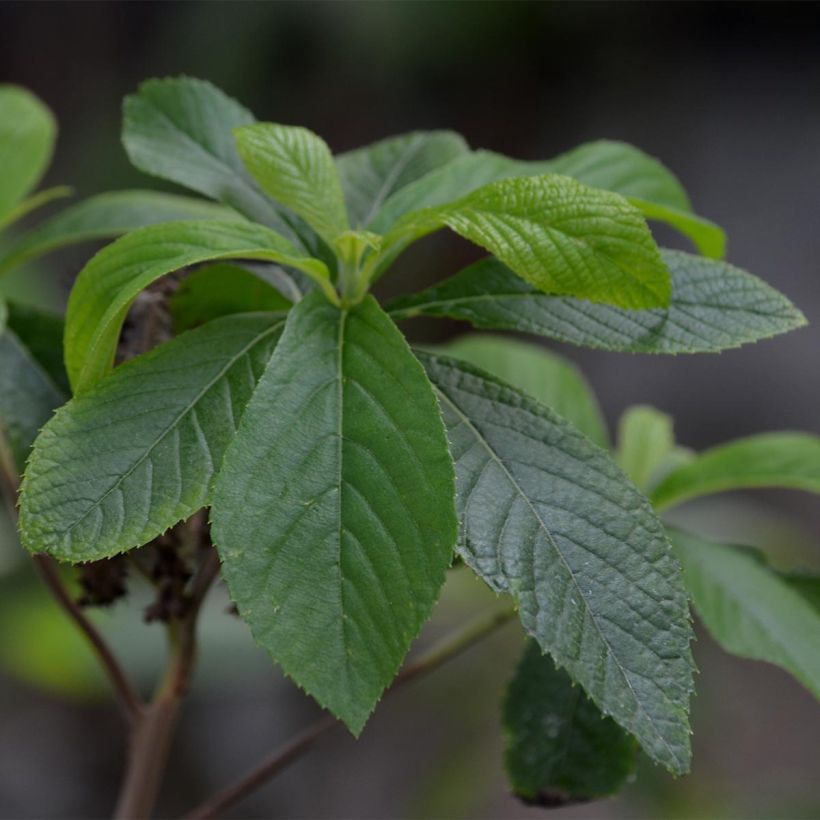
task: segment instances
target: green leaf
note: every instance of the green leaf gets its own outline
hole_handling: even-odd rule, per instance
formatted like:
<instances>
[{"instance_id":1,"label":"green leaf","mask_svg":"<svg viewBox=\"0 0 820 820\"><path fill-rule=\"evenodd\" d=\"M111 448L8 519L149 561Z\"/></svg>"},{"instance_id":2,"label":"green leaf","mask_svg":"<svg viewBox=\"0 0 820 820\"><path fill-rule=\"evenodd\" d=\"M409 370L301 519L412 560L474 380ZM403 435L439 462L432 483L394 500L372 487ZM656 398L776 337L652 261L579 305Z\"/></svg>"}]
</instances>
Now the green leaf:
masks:
<instances>
[{"instance_id":1,"label":"green leaf","mask_svg":"<svg viewBox=\"0 0 820 820\"><path fill-rule=\"evenodd\" d=\"M47 107L35 96L23 88L12 85L0 85L0 221L13 210L19 201L36 187L48 166L52 156L57 129L53 116Z\"/></svg>"},{"instance_id":2,"label":"green leaf","mask_svg":"<svg viewBox=\"0 0 820 820\"><path fill-rule=\"evenodd\" d=\"M632 204L648 219L662 222L669 225L688 237L702 254L711 259L720 260L726 255L726 239L725 232L715 223L690 213L634 197L628 197L628 201Z\"/></svg>"},{"instance_id":3,"label":"green leaf","mask_svg":"<svg viewBox=\"0 0 820 820\"><path fill-rule=\"evenodd\" d=\"M139 293L158 278L186 266L206 261L235 258L273 261L298 268L327 284L328 274L324 264L314 259L299 256L299 251L281 236L262 226L247 222L206 222L195 221L166 223L140 229L121 238L98 253L80 272L70 296L66 321L65 352L67 370L75 393L87 389L109 371L112 365L122 324L130 306Z\"/></svg>"},{"instance_id":4,"label":"green leaf","mask_svg":"<svg viewBox=\"0 0 820 820\"><path fill-rule=\"evenodd\" d=\"M38 192L15 205L11 210L0 216L0 230L4 230L8 226L49 203L61 198L70 197L73 193L73 189L68 186L56 186Z\"/></svg>"},{"instance_id":5,"label":"green leaf","mask_svg":"<svg viewBox=\"0 0 820 820\"><path fill-rule=\"evenodd\" d=\"M169 300L169 309L173 318L174 328L177 333L196 327L221 316L258 311L286 311L293 305L281 293L254 273L231 263L217 263L199 268L186 277Z\"/></svg>"},{"instance_id":6,"label":"green leaf","mask_svg":"<svg viewBox=\"0 0 820 820\"><path fill-rule=\"evenodd\" d=\"M8 306L8 325L33 357L63 394L70 395L70 388L63 360L63 345L64 323L62 317L34 307L11 302Z\"/></svg>"},{"instance_id":7,"label":"green leaf","mask_svg":"<svg viewBox=\"0 0 820 820\"><path fill-rule=\"evenodd\" d=\"M522 390L570 422L599 446L608 448L608 435L599 404L590 386L578 368L568 360L539 346L504 337L481 335L462 336L442 347L441 352L467 362Z\"/></svg>"},{"instance_id":8,"label":"green leaf","mask_svg":"<svg viewBox=\"0 0 820 820\"><path fill-rule=\"evenodd\" d=\"M820 576L806 571L795 570L787 573L781 573L780 577L787 583L789 587L795 591L812 606L816 613L820 616Z\"/></svg>"},{"instance_id":9,"label":"green leaf","mask_svg":"<svg viewBox=\"0 0 820 820\"><path fill-rule=\"evenodd\" d=\"M688 702L692 686L688 608L679 568L661 525L647 503L607 455L557 415L520 392L457 360L421 355L421 359L439 396L456 466L457 500L461 521L458 550L463 558L495 591L511 594L517 601L523 626L585 690L600 709L634 735L651 757L674 772L685 772L689 764Z\"/></svg>"},{"instance_id":10,"label":"green leaf","mask_svg":"<svg viewBox=\"0 0 820 820\"><path fill-rule=\"evenodd\" d=\"M709 449L669 474L651 493L652 502L659 510L697 497L727 491L754 488L773 487L803 490L820 494L820 437L801 433L780 432L751 436Z\"/></svg>"},{"instance_id":11,"label":"green leaf","mask_svg":"<svg viewBox=\"0 0 820 820\"><path fill-rule=\"evenodd\" d=\"M675 448L675 441L672 418L650 406L639 405L627 409L621 417L618 430L618 446L616 460L621 468L637 487L645 491L651 486L653 478Z\"/></svg>"},{"instance_id":12,"label":"green leaf","mask_svg":"<svg viewBox=\"0 0 820 820\"><path fill-rule=\"evenodd\" d=\"M251 113L210 83L189 77L144 81L136 94L126 97L124 104L123 142L131 162L139 169L155 177L171 181L229 205L252 220L274 228L291 239L296 239L280 208L266 197L246 170L237 152L232 129L255 122Z\"/></svg>"},{"instance_id":13,"label":"green leaf","mask_svg":"<svg viewBox=\"0 0 820 820\"><path fill-rule=\"evenodd\" d=\"M403 188L468 151L468 147L462 136L450 131L432 131L428 132L414 132L382 140L336 157L336 163L344 193L351 224L358 227L365 227L374 218L388 198Z\"/></svg>"},{"instance_id":14,"label":"green leaf","mask_svg":"<svg viewBox=\"0 0 820 820\"><path fill-rule=\"evenodd\" d=\"M112 374L62 408L46 426L34 446L25 477L21 498L20 526L24 545L33 552L43 551L68 562L96 560L142 545L208 504L212 480L284 325L284 319L276 314L250 314L223 318L181 336L117 368Z\"/></svg>"},{"instance_id":15,"label":"green leaf","mask_svg":"<svg viewBox=\"0 0 820 820\"><path fill-rule=\"evenodd\" d=\"M223 573L232 596L255 638L298 684L358 734L438 598L456 537L453 468L440 415L430 384L397 329L370 296L350 310L339 310L314 291L292 309L281 341L253 397L217 481L212 514L214 538L223 561Z\"/></svg>"},{"instance_id":16,"label":"green leaf","mask_svg":"<svg viewBox=\"0 0 820 820\"><path fill-rule=\"evenodd\" d=\"M738 656L776 664L790 673L820 699L820 613L802 596L751 552L744 549L709 542L693 534L670 530L670 536L684 569L685 581L697 613L715 640L727 651Z\"/></svg>"},{"instance_id":17,"label":"green leaf","mask_svg":"<svg viewBox=\"0 0 820 820\"><path fill-rule=\"evenodd\" d=\"M575 299L547 296L527 284L497 260L487 257L434 287L419 293L394 300L388 307L395 320L426 314L465 320L479 328L506 329L542 335L572 344L614 351L669 354L713 352L736 347L801 327L806 323L802 314L781 294L756 277L726 263L709 260L681 252L664 250L661 254L672 275L673 288L669 309L628 311Z\"/></svg>"},{"instance_id":18,"label":"green leaf","mask_svg":"<svg viewBox=\"0 0 820 820\"><path fill-rule=\"evenodd\" d=\"M505 758L506 769L514 793L527 803L549 807L555 807L605 797L620 790L635 770L638 744L610 718L606 718L566 673L556 667L535 641L530 640L506 693L504 704L504 723L507 739Z\"/></svg>"},{"instance_id":19,"label":"green leaf","mask_svg":"<svg viewBox=\"0 0 820 820\"><path fill-rule=\"evenodd\" d=\"M43 369L11 330L7 329L0 336L0 430L7 439L16 464L21 474L30 448L39 430L48 419L54 409L65 401L65 397Z\"/></svg>"},{"instance_id":20,"label":"green leaf","mask_svg":"<svg viewBox=\"0 0 820 820\"><path fill-rule=\"evenodd\" d=\"M339 177L329 148L321 138L305 128L268 123L260 123L234 129L238 151L247 168L265 192L300 216L330 245L338 235L348 229L348 221Z\"/></svg>"},{"instance_id":21,"label":"green leaf","mask_svg":"<svg viewBox=\"0 0 820 820\"><path fill-rule=\"evenodd\" d=\"M394 226L385 238L385 247L404 244L444 226L491 252L516 273L542 291L563 293L631 308L664 306L668 304L671 290L668 272L641 214L618 195L585 186L567 177L546 175L505 179L482 187L466 197L449 204L408 214Z\"/></svg>"},{"instance_id":22,"label":"green leaf","mask_svg":"<svg viewBox=\"0 0 820 820\"><path fill-rule=\"evenodd\" d=\"M232 210L202 200L171 194L147 191L130 190L107 193L91 197L66 209L15 239L0 257L0 272L63 247L95 240L113 238L141 227L175 220L200 219L241 220Z\"/></svg>"}]
</instances>

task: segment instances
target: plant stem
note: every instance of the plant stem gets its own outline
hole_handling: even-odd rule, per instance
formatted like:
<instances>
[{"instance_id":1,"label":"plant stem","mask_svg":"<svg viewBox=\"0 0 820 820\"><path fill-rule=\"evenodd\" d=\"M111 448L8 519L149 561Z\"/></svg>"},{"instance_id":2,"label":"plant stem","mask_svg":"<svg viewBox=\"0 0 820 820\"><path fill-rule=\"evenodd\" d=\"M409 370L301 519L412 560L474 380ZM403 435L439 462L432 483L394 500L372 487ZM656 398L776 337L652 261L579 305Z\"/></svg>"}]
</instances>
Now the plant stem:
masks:
<instances>
[{"instance_id":1,"label":"plant stem","mask_svg":"<svg viewBox=\"0 0 820 820\"><path fill-rule=\"evenodd\" d=\"M196 657L196 626L201 605L219 569L219 560L212 547L194 579L189 601L190 605L184 617L168 623L169 656L165 674L151 702L144 710L132 733L129 746L129 761L114 816L121 819L135 820L150 816L159 792L183 698L187 692Z\"/></svg>"},{"instance_id":2,"label":"plant stem","mask_svg":"<svg viewBox=\"0 0 820 820\"><path fill-rule=\"evenodd\" d=\"M104 670L130 723L134 724L141 716L144 706L143 702L129 681L117 659L102 635L88 618L69 592L61 579L57 564L50 556L40 553L33 556L34 566L45 585L57 603L86 638ZM19 477L5 436L0 429L0 474L3 486L0 490L6 500L13 519L17 518L16 498L19 490Z\"/></svg>"},{"instance_id":3,"label":"plant stem","mask_svg":"<svg viewBox=\"0 0 820 820\"><path fill-rule=\"evenodd\" d=\"M206 820L214 818L260 787L310 750L319 739L341 723L331 715L325 715L264 759L248 773L185 815L186 820ZM465 627L437 642L401 671L385 694L389 694L408 682L431 672L459 655L509 621L515 615L514 611L505 609L475 619Z\"/></svg>"}]
</instances>

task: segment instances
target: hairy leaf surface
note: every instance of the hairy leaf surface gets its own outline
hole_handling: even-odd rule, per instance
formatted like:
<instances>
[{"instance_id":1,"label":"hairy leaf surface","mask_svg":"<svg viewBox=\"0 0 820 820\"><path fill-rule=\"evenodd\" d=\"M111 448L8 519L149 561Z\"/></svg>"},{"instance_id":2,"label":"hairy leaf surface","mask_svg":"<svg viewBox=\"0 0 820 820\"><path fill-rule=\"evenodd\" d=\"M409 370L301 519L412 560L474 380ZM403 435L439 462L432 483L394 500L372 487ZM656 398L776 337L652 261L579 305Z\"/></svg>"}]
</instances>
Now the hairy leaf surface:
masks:
<instances>
[{"instance_id":1,"label":"hairy leaf surface","mask_svg":"<svg viewBox=\"0 0 820 820\"><path fill-rule=\"evenodd\" d=\"M778 432L751 436L709 449L669 474L650 495L654 504L659 509L701 496L727 491L752 488L773 487L797 489L820 494L820 437L801 433Z\"/></svg>"},{"instance_id":2,"label":"hairy leaf surface","mask_svg":"<svg viewBox=\"0 0 820 820\"><path fill-rule=\"evenodd\" d=\"M396 328L370 296L351 310L340 311L314 291L291 310L283 337L252 399L217 482L212 515L215 540L223 560L223 573L240 613L258 641L291 678L358 733L401 662L437 598L452 556L456 533L453 468L438 407L428 380Z\"/></svg>"},{"instance_id":3,"label":"hairy leaf surface","mask_svg":"<svg viewBox=\"0 0 820 820\"><path fill-rule=\"evenodd\" d=\"M296 248L281 236L262 226L247 222L193 222L168 223L146 227L125 236L103 249L83 268L72 290L68 305L65 344L66 365L75 393L87 389L108 372L112 365L121 327L130 305L139 293L158 278L188 265L212 260L239 258L273 261L299 268L326 282L328 275L325 266L318 260L300 256Z\"/></svg>"},{"instance_id":4,"label":"hairy leaf surface","mask_svg":"<svg viewBox=\"0 0 820 820\"><path fill-rule=\"evenodd\" d=\"M226 263L217 263L199 268L186 277L168 300L168 308L173 318L174 328L177 333L196 327L221 316L258 311L286 311L293 305L279 291L255 273L234 264Z\"/></svg>"},{"instance_id":5,"label":"hairy leaf surface","mask_svg":"<svg viewBox=\"0 0 820 820\"><path fill-rule=\"evenodd\" d=\"M630 311L571 298L544 295L513 274L506 266L490 256L472 265L438 285L417 294L396 299L387 307L396 320L419 315L444 316L467 321L479 328L507 329L547 336L568 343L613 351L667 354L713 352L736 347L803 326L806 320L787 298L756 277L726 263L709 260L681 252L664 250L662 254L672 276L672 296L668 309Z\"/></svg>"},{"instance_id":6,"label":"hairy leaf surface","mask_svg":"<svg viewBox=\"0 0 820 820\"><path fill-rule=\"evenodd\" d=\"M543 654L536 641L530 639L506 694L504 704L504 723L507 739L505 758L506 770L514 793L527 803L553 807L604 797L619 791L635 768L638 747L635 740L610 718L606 718L564 671L557 669L549 656Z\"/></svg>"},{"instance_id":7,"label":"hairy leaf surface","mask_svg":"<svg viewBox=\"0 0 820 820\"><path fill-rule=\"evenodd\" d=\"M27 469L21 499L21 532L27 549L47 552L62 560L74 562L95 560L140 546L208 504L211 483L247 403L281 333L285 319L275 314L249 314L218 319L128 362L61 409L45 427L36 444Z\"/></svg>"},{"instance_id":8,"label":"hairy leaf surface","mask_svg":"<svg viewBox=\"0 0 820 820\"><path fill-rule=\"evenodd\" d=\"M619 195L585 186L567 177L555 175L504 179L481 188L461 199L438 207L409 213L385 236L385 247L404 244L445 226L489 251L516 273L543 292L567 294L630 308L667 306L671 290L669 274L642 216Z\"/></svg>"},{"instance_id":9,"label":"hairy leaf surface","mask_svg":"<svg viewBox=\"0 0 820 820\"><path fill-rule=\"evenodd\" d=\"M71 206L15 239L0 256L0 272L63 247L90 241L115 237L141 227L174 220L201 219L237 220L242 219L235 211L206 201L184 196L152 191L128 190L97 195Z\"/></svg>"},{"instance_id":10,"label":"hairy leaf surface","mask_svg":"<svg viewBox=\"0 0 820 820\"><path fill-rule=\"evenodd\" d=\"M581 684L600 709L637 737L648 754L674 772L686 771L689 764L688 700L692 685L688 607L678 566L660 523L643 497L606 454L554 413L518 391L457 360L419 354L440 399L456 465L458 505L461 521L458 549L463 558L494 590L511 594L517 600L523 625L568 673Z\"/></svg>"},{"instance_id":11,"label":"hairy leaf surface","mask_svg":"<svg viewBox=\"0 0 820 820\"><path fill-rule=\"evenodd\" d=\"M349 228L339 177L329 148L321 138L305 128L268 123L259 123L238 128L234 132L239 153L247 168L265 192L303 218L330 245L338 235Z\"/></svg>"},{"instance_id":12,"label":"hairy leaf surface","mask_svg":"<svg viewBox=\"0 0 820 820\"><path fill-rule=\"evenodd\" d=\"M22 472L30 447L42 425L48 420L53 410L65 401L65 396L19 339L14 332L6 328L0 335L0 429L8 441L12 455L18 468Z\"/></svg>"},{"instance_id":13,"label":"hairy leaf surface","mask_svg":"<svg viewBox=\"0 0 820 820\"><path fill-rule=\"evenodd\" d=\"M675 530L669 530L675 550L683 566L686 584L698 614L713 637L729 652L743 657L775 664L789 672L820 699L820 612L784 579L765 565L752 551L710 542L695 535Z\"/></svg>"},{"instance_id":14,"label":"hairy leaf surface","mask_svg":"<svg viewBox=\"0 0 820 820\"><path fill-rule=\"evenodd\" d=\"M14 85L0 85L0 222L37 184L48 166L52 155L57 129L53 116L47 107L36 97L25 89Z\"/></svg>"},{"instance_id":15,"label":"hairy leaf surface","mask_svg":"<svg viewBox=\"0 0 820 820\"><path fill-rule=\"evenodd\" d=\"M366 227L389 197L416 180L437 169L469 150L467 144L459 134L449 131L431 131L427 132L414 132L385 139L364 147L350 151L336 157L336 161L351 223L355 227Z\"/></svg>"},{"instance_id":16,"label":"hairy leaf surface","mask_svg":"<svg viewBox=\"0 0 820 820\"><path fill-rule=\"evenodd\" d=\"M551 409L570 422L599 446L608 448L608 435L600 407L591 387L577 367L568 360L539 346L504 337L483 335L462 336L442 347L440 352L467 362L486 371L523 391Z\"/></svg>"}]
</instances>

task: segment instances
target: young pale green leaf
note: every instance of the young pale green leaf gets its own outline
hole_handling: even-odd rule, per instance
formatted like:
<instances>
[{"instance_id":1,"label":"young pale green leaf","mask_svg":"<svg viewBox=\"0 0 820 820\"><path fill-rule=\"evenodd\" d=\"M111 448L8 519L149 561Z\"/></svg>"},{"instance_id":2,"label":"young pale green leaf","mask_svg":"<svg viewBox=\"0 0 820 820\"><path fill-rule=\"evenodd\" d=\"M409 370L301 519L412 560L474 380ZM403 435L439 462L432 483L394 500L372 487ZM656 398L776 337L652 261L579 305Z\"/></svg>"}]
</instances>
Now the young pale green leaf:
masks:
<instances>
[{"instance_id":1,"label":"young pale green leaf","mask_svg":"<svg viewBox=\"0 0 820 820\"><path fill-rule=\"evenodd\" d=\"M734 490L769 487L797 489L820 494L820 437L802 433L779 432L751 436L709 449L667 475L650 496L656 508L661 509L701 496Z\"/></svg>"},{"instance_id":2,"label":"young pale green leaf","mask_svg":"<svg viewBox=\"0 0 820 820\"><path fill-rule=\"evenodd\" d=\"M177 333L196 327L221 316L258 311L274 312L288 310L293 305L279 291L251 271L230 263L217 263L199 268L185 278L169 300L168 305Z\"/></svg>"},{"instance_id":3,"label":"young pale green leaf","mask_svg":"<svg viewBox=\"0 0 820 820\"><path fill-rule=\"evenodd\" d=\"M8 306L8 326L63 395L70 395L70 388L63 360L63 346L64 324L62 317L34 307L10 302Z\"/></svg>"},{"instance_id":4,"label":"young pale green leaf","mask_svg":"<svg viewBox=\"0 0 820 820\"><path fill-rule=\"evenodd\" d=\"M242 219L235 211L203 200L160 192L130 190L99 194L66 209L15 239L0 255L0 273L25 262L67 246L95 240L113 238L141 227L175 220L194 219L215 219L226 221Z\"/></svg>"},{"instance_id":5,"label":"young pale green leaf","mask_svg":"<svg viewBox=\"0 0 820 820\"><path fill-rule=\"evenodd\" d=\"M616 459L621 468L637 487L644 491L650 487L655 476L675 447L675 441L672 418L652 407L639 405L627 409L621 417L618 428L618 444Z\"/></svg>"},{"instance_id":6,"label":"young pale green leaf","mask_svg":"<svg viewBox=\"0 0 820 820\"><path fill-rule=\"evenodd\" d=\"M577 367L568 360L539 346L504 337L482 335L462 336L442 347L440 352L467 362L522 390L566 419L599 446L607 448L609 444L606 426L600 407L591 387Z\"/></svg>"},{"instance_id":7,"label":"young pale green leaf","mask_svg":"<svg viewBox=\"0 0 820 820\"><path fill-rule=\"evenodd\" d=\"M536 641L530 640L506 693L504 704L504 726L507 739L505 765L513 792L525 802L546 807L555 807L604 797L618 792L635 770L638 748L635 740L610 718L606 718L565 672L556 668L549 656L543 654Z\"/></svg>"},{"instance_id":8,"label":"young pale green leaf","mask_svg":"<svg viewBox=\"0 0 820 820\"><path fill-rule=\"evenodd\" d=\"M276 229L296 242L290 221L278 206L267 198L244 167L237 151L232 129L254 123L255 119L249 111L208 82L188 77L144 81L136 94L126 97L124 104L123 143L133 165L152 176L171 181L229 205L252 220Z\"/></svg>"},{"instance_id":9,"label":"young pale green leaf","mask_svg":"<svg viewBox=\"0 0 820 820\"><path fill-rule=\"evenodd\" d=\"M617 194L587 187L570 178L556 175L504 179L485 186L463 198L445 205L408 214L394 226L385 238L385 247L400 246L444 226L488 250L517 274L544 292L567 294L629 308L668 306L671 288L668 270L640 213Z\"/></svg>"},{"instance_id":10,"label":"young pale green leaf","mask_svg":"<svg viewBox=\"0 0 820 820\"><path fill-rule=\"evenodd\" d=\"M748 550L710 542L695 535L671 529L669 535L684 569L684 577L696 611L711 634L727 652L746 658L773 663L785 669L812 692L816 698L820 698L820 613L797 590Z\"/></svg>"},{"instance_id":11,"label":"young pale green leaf","mask_svg":"<svg viewBox=\"0 0 820 820\"><path fill-rule=\"evenodd\" d=\"M469 150L462 136L450 131L431 131L427 132L415 132L385 139L336 157L336 165L339 173L351 224L357 227L366 227L389 197L416 180L441 167Z\"/></svg>"},{"instance_id":12,"label":"young pale green leaf","mask_svg":"<svg viewBox=\"0 0 820 820\"><path fill-rule=\"evenodd\" d=\"M439 410L428 380L395 326L370 296L351 310L339 310L314 291L291 309L283 337L250 403L217 481L212 513L214 538L223 561L223 573L240 613L257 640L301 687L358 733L401 662L437 598L452 556L456 533L453 468Z\"/></svg>"},{"instance_id":13,"label":"young pale green leaf","mask_svg":"<svg viewBox=\"0 0 820 820\"><path fill-rule=\"evenodd\" d=\"M669 309L629 311L576 299L544 295L520 279L495 258L487 257L428 290L392 301L388 309L395 320L421 315L448 317L467 321L479 328L506 329L541 335L577 345L614 351L667 354L717 352L766 338L804 326L806 320L787 298L756 277L726 263L709 260L681 252L664 250L661 254L672 275L672 295Z\"/></svg>"},{"instance_id":14,"label":"young pale green leaf","mask_svg":"<svg viewBox=\"0 0 820 820\"><path fill-rule=\"evenodd\" d=\"M235 258L273 261L301 269L327 285L328 273L323 263L315 259L300 256L298 250L282 237L265 227L248 222L191 221L166 223L140 229L121 238L98 253L80 272L69 299L66 323L65 348L66 365L75 394L87 389L106 374L112 366L121 327L130 305L139 293L158 278L186 266L206 261Z\"/></svg>"},{"instance_id":15,"label":"young pale green leaf","mask_svg":"<svg viewBox=\"0 0 820 820\"><path fill-rule=\"evenodd\" d=\"M24 198L39 182L51 159L57 130L53 116L47 107L35 96L23 88L12 85L0 85L0 221L12 211L20 200Z\"/></svg>"},{"instance_id":16,"label":"young pale green leaf","mask_svg":"<svg viewBox=\"0 0 820 820\"><path fill-rule=\"evenodd\" d=\"M65 397L30 352L20 341L14 332L6 328L0 335L0 431L8 441L15 462L21 474L30 448L39 430L48 419L54 409L65 401Z\"/></svg>"},{"instance_id":17,"label":"young pale green leaf","mask_svg":"<svg viewBox=\"0 0 820 820\"><path fill-rule=\"evenodd\" d=\"M234 129L238 151L247 168L265 192L300 216L330 245L338 235L349 228L340 181L332 155L326 143L314 133L305 128L268 123L260 123Z\"/></svg>"},{"instance_id":18,"label":"young pale green leaf","mask_svg":"<svg viewBox=\"0 0 820 820\"><path fill-rule=\"evenodd\" d=\"M284 325L284 318L276 314L250 314L222 318L181 336L115 369L110 375L63 407L43 429L29 460L21 496L20 526L24 545L33 552L43 551L68 562L96 560L142 545L207 504L212 480Z\"/></svg>"},{"instance_id":19,"label":"young pale green leaf","mask_svg":"<svg viewBox=\"0 0 820 820\"><path fill-rule=\"evenodd\" d=\"M692 685L688 608L679 568L660 524L646 500L628 481L608 455L553 412L518 391L465 364L452 359L419 354L440 399L456 466L458 506L461 522L458 550L465 561L495 590L515 597L524 627L586 691L600 709L637 737L648 755L674 772L686 772L689 762L688 703Z\"/></svg>"},{"instance_id":20,"label":"young pale green leaf","mask_svg":"<svg viewBox=\"0 0 820 820\"><path fill-rule=\"evenodd\" d=\"M636 197L627 197L628 201L638 209L646 219L662 222L674 228L690 239L700 253L709 258L718 260L724 258L726 251L726 235L722 228L710 221L691 213L661 204Z\"/></svg>"}]
</instances>

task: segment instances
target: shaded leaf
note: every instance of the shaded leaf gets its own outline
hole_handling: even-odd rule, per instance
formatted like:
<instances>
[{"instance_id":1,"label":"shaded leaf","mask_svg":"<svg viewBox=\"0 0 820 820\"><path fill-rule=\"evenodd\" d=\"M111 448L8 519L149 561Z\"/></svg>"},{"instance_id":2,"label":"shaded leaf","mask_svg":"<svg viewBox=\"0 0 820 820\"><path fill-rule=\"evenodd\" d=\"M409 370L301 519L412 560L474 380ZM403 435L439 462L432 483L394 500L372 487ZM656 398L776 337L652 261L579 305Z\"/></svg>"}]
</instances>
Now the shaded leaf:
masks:
<instances>
[{"instance_id":1,"label":"shaded leaf","mask_svg":"<svg viewBox=\"0 0 820 820\"><path fill-rule=\"evenodd\" d=\"M585 186L567 177L547 175L500 180L478 189L466 197L438 207L409 213L394 225L384 240L385 248L404 245L444 226L488 250L517 274L542 291L567 294L632 308L663 306L669 303L670 287L669 274L647 227L639 212L618 195Z\"/></svg>"},{"instance_id":2,"label":"shaded leaf","mask_svg":"<svg viewBox=\"0 0 820 820\"><path fill-rule=\"evenodd\" d=\"M547 336L568 343L613 351L669 354L715 352L767 338L805 325L805 318L788 299L759 279L731 265L668 249L661 253L672 275L673 288L669 309L630 311L571 298L544 295L523 281L493 257L484 258L433 288L394 300L387 308L396 320L421 315L444 316L467 321L479 328L507 329Z\"/></svg>"},{"instance_id":3,"label":"shaded leaf","mask_svg":"<svg viewBox=\"0 0 820 820\"><path fill-rule=\"evenodd\" d=\"M10 302L8 306L8 325L62 394L70 395L70 389L63 359L63 343L64 323L62 317L31 306Z\"/></svg>"},{"instance_id":4,"label":"shaded leaf","mask_svg":"<svg viewBox=\"0 0 820 820\"><path fill-rule=\"evenodd\" d=\"M653 478L675 447L675 442L672 418L650 406L639 405L627 409L621 417L618 429L618 445L616 459L619 465L636 486L645 491L651 486Z\"/></svg>"},{"instance_id":5,"label":"shaded leaf","mask_svg":"<svg viewBox=\"0 0 820 820\"><path fill-rule=\"evenodd\" d=\"M553 807L605 797L619 791L636 768L637 747L636 741L610 718L606 718L564 671L557 669L549 656L543 654L536 641L529 640L514 677L508 687L504 703L504 723L507 739L505 766L514 793L527 803Z\"/></svg>"},{"instance_id":6,"label":"shaded leaf","mask_svg":"<svg viewBox=\"0 0 820 820\"><path fill-rule=\"evenodd\" d=\"M608 445L608 434L598 401L580 370L568 360L539 346L504 337L481 335L462 336L442 347L441 352L467 362L516 387L550 408L574 425L594 442L605 449Z\"/></svg>"},{"instance_id":7,"label":"shaded leaf","mask_svg":"<svg viewBox=\"0 0 820 820\"><path fill-rule=\"evenodd\" d=\"M314 291L291 309L283 337L254 395L219 475L212 511L213 530L231 595L255 637L290 677L358 734L437 600L451 558L456 531L453 468L433 391L398 330L370 296L351 310L340 311Z\"/></svg>"},{"instance_id":8,"label":"shaded leaf","mask_svg":"<svg viewBox=\"0 0 820 820\"><path fill-rule=\"evenodd\" d=\"M33 552L43 551L68 562L97 560L142 545L208 504L211 482L285 322L275 314L250 314L219 319L127 362L60 410L44 428L32 452L22 489L20 527L24 545Z\"/></svg>"},{"instance_id":9,"label":"shaded leaf","mask_svg":"<svg viewBox=\"0 0 820 820\"><path fill-rule=\"evenodd\" d=\"M820 614L814 606L775 572L769 569L752 551L710 542L693 534L670 529L669 533L684 570L684 577L696 611L715 640L727 651L738 656L776 664L790 673L820 699Z\"/></svg>"},{"instance_id":10,"label":"shaded leaf","mask_svg":"<svg viewBox=\"0 0 820 820\"><path fill-rule=\"evenodd\" d=\"M663 508L701 496L732 490L768 487L791 488L820 494L820 437L808 434L784 432L755 435L709 449L669 474L650 494L656 508Z\"/></svg>"},{"instance_id":11,"label":"shaded leaf","mask_svg":"<svg viewBox=\"0 0 820 820\"><path fill-rule=\"evenodd\" d=\"M248 222L196 222L169 222L140 229L121 238L98 253L80 272L70 296L66 320L65 357L68 372L75 393L87 389L110 370L123 321L132 302L141 291L160 277L191 264L220 259L237 258L274 261L301 269L326 283L328 276L325 266L317 260L299 256L299 252L284 238L265 227Z\"/></svg>"},{"instance_id":12,"label":"shaded leaf","mask_svg":"<svg viewBox=\"0 0 820 820\"><path fill-rule=\"evenodd\" d=\"M458 550L463 558L495 591L509 593L517 600L523 626L584 689L600 709L637 737L648 755L674 772L685 772L689 764L688 702L692 684L688 606L678 566L660 523L645 500L608 457L567 422L522 393L457 360L419 354L440 400L456 466L458 507L461 521Z\"/></svg>"}]
</instances>

